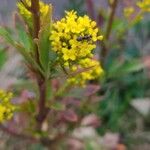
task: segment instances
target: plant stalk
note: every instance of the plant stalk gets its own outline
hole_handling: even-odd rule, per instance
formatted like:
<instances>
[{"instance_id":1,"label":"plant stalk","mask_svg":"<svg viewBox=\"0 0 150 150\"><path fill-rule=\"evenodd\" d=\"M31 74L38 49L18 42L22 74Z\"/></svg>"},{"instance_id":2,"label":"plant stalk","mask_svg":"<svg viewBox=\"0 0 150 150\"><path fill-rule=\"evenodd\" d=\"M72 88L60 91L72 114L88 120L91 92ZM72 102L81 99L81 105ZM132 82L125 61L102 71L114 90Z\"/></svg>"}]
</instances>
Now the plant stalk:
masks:
<instances>
[{"instance_id":1,"label":"plant stalk","mask_svg":"<svg viewBox=\"0 0 150 150\"><path fill-rule=\"evenodd\" d=\"M36 75L38 87L39 89L39 95L38 112L36 117L37 123L37 129L40 133L42 129L43 120L44 121L47 115L48 111L48 109L46 107L46 97L47 85L45 77L44 77L39 74L37 75ZM40 24L40 9L39 0L31 0L31 10L33 21L33 39L37 39L39 38ZM34 46L35 52L35 58L38 64L40 65L39 54L39 52L37 44L35 42L35 48Z\"/></svg>"},{"instance_id":2,"label":"plant stalk","mask_svg":"<svg viewBox=\"0 0 150 150\"><path fill-rule=\"evenodd\" d=\"M118 0L114 0L111 6L111 10L108 22L106 30L105 39L108 40L110 36L111 32L114 19L117 6L118 2Z\"/></svg>"},{"instance_id":3,"label":"plant stalk","mask_svg":"<svg viewBox=\"0 0 150 150\"><path fill-rule=\"evenodd\" d=\"M109 17L108 22L106 29L105 36L104 37L104 41L101 42L101 47L102 49L100 55L101 60L103 64L104 64L107 54L108 56L109 51L108 47L106 45L107 41L108 42L112 29L112 27L114 19L117 6L118 2L118 0L114 0L111 6L111 9Z\"/></svg>"},{"instance_id":4,"label":"plant stalk","mask_svg":"<svg viewBox=\"0 0 150 150\"><path fill-rule=\"evenodd\" d=\"M33 22L33 29L32 34L33 40L38 39L40 28L40 11L39 0L31 0L31 10ZM35 42L35 49L34 47L35 51L35 57L38 64L40 65L39 57L39 53L37 44Z\"/></svg>"}]
</instances>

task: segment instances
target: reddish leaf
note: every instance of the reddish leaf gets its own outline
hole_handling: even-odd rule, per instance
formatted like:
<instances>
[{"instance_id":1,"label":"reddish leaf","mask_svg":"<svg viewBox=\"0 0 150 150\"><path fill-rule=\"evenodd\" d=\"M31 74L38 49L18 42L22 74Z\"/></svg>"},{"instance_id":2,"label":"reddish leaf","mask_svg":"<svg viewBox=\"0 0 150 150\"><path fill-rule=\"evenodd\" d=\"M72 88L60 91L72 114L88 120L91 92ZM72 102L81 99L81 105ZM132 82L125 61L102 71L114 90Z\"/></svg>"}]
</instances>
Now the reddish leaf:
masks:
<instances>
[{"instance_id":1,"label":"reddish leaf","mask_svg":"<svg viewBox=\"0 0 150 150\"><path fill-rule=\"evenodd\" d=\"M83 119L81 123L81 125L86 126L91 126L95 128L99 126L100 124L100 120L95 114L91 114L87 116L83 118Z\"/></svg>"},{"instance_id":2,"label":"reddish leaf","mask_svg":"<svg viewBox=\"0 0 150 150\"><path fill-rule=\"evenodd\" d=\"M21 104L27 102L29 100L31 100L35 98L35 94L34 93L27 90L23 90L21 93L21 95L13 100L14 104L15 103Z\"/></svg>"},{"instance_id":3,"label":"reddish leaf","mask_svg":"<svg viewBox=\"0 0 150 150\"><path fill-rule=\"evenodd\" d=\"M144 56L142 60L146 68L150 69L150 56L145 56L145 58Z\"/></svg>"},{"instance_id":4,"label":"reddish leaf","mask_svg":"<svg viewBox=\"0 0 150 150\"><path fill-rule=\"evenodd\" d=\"M77 122L78 118L77 114L72 110L70 109L71 110L67 110L61 113L61 118L65 120L65 121L72 122Z\"/></svg>"},{"instance_id":5,"label":"reddish leaf","mask_svg":"<svg viewBox=\"0 0 150 150\"><path fill-rule=\"evenodd\" d=\"M106 133L103 138L103 145L108 149L116 149L119 141L119 134L115 133Z\"/></svg>"},{"instance_id":6,"label":"reddish leaf","mask_svg":"<svg viewBox=\"0 0 150 150\"><path fill-rule=\"evenodd\" d=\"M83 142L77 139L73 138L69 138L67 142L67 148L71 150L83 150L84 147Z\"/></svg>"}]
</instances>

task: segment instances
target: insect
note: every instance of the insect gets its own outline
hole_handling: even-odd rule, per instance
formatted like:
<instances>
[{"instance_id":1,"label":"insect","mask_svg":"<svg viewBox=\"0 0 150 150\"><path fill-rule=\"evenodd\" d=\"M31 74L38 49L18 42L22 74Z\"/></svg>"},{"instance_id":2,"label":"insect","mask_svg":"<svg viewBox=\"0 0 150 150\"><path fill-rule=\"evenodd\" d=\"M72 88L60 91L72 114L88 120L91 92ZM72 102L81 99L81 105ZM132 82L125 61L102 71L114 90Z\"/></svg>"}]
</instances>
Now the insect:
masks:
<instances>
[{"instance_id":1,"label":"insect","mask_svg":"<svg viewBox=\"0 0 150 150\"><path fill-rule=\"evenodd\" d=\"M86 36L81 36L77 37L77 41L82 41L87 40L88 41L93 37L90 35L84 35Z\"/></svg>"}]
</instances>

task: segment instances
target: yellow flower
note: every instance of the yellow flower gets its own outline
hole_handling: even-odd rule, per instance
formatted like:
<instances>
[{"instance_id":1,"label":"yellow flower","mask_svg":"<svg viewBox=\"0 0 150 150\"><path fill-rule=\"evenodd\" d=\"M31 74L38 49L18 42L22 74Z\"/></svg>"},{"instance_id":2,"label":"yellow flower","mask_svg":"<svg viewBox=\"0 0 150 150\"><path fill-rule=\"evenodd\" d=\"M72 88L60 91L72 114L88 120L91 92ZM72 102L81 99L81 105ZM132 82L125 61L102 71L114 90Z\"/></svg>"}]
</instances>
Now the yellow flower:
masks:
<instances>
[{"instance_id":1,"label":"yellow flower","mask_svg":"<svg viewBox=\"0 0 150 150\"><path fill-rule=\"evenodd\" d=\"M0 123L5 121L11 119L13 115L14 110L15 112L15 107L10 101L13 95L11 92L5 92L5 91L0 89Z\"/></svg>"},{"instance_id":2,"label":"yellow flower","mask_svg":"<svg viewBox=\"0 0 150 150\"><path fill-rule=\"evenodd\" d=\"M124 16L128 18L129 17L133 14L135 10L134 9L133 7L127 7L125 8L124 9Z\"/></svg>"},{"instance_id":3,"label":"yellow flower","mask_svg":"<svg viewBox=\"0 0 150 150\"><path fill-rule=\"evenodd\" d=\"M137 5L142 11L146 12L150 12L150 0L143 0L138 2L137 1Z\"/></svg>"},{"instance_id":4,"label":"yellow flower","mask_svg":"<svg viewBox=\"0 0 150 150\"><path fill-rule=\"evenodd\" d=\"M92 60L93 55L92 51L96 48L96 41L104 39L102 35L99 35L99 31L97 27L96 26L96 22L91 20L87 15L82 16L77 16L77 13L74 11L69 11L71 12L66 12L66 16L59 21L53 23L50 39L53 51L57 52L58 58L59 61L64 64L60 64L63 65L69 69L71 69L68 71L78 72L78 70L82 70L74 76L66 80L70 83L77 85L85 85L86 81L88 80L92 80L97 78L103 73L103 69L101 67L99 62L93 59Z\"/></svg>"},{"instance_id":5,"label":"yellow flower","mask_svg":"<svg viewBox=\"0 0 150 150\"><path fill-rule=\"evenodd\" d=\"M72 77L67 80L68 82L73 84L78 85L84 86L86 82L86 81L91 80L93 80L100 77L104 72L100 64L97 60L87 58L85 59L80 61L79 63L80 65L79 64L78 68L84 70L80 73L79 73L73 77Z\"/></svg>"},{"instance_id":6,"label":"yellow flower","mask_svg":"<svg viewBox=\"0 0 150 150\"><path fill-rule=\"evenodd\" d=\"M32 26L32 15L30 11L26 8L25 7L21 2L18 2L17 5L18 9L20 14L30 26L31 28ZM40 4L40 15L41 19L43 17L45 17L45 16L49 10L49 5L46 4L41 1L40 2L39 6ZM26 3L28 7L31 7L31 0L25 0L25 4Z\"/></svg>"},{"instance_id":7,"label":"yellow flower","mask_svg":"<svg viewBox=\"0 0 150 150\"><path fill-rule=\"evenodd\" d=\"M58 54L58 58L62 60L64 63L64 65L67 61L70 64L85 58L93 56L91 54L93 50L96 46L96 43L94 43L98 40L102 40L103 36L99 35L98 32L99 32L97 27L96 26L96 22L91 20L87 15L83 16L84 17L78 16L77 17L77 13L74 11L69 11L71 12L66 12L66 16L59 21L53 23L53 26L50 38L51 43L54 51Z\"/></svg>"}]
</instances>

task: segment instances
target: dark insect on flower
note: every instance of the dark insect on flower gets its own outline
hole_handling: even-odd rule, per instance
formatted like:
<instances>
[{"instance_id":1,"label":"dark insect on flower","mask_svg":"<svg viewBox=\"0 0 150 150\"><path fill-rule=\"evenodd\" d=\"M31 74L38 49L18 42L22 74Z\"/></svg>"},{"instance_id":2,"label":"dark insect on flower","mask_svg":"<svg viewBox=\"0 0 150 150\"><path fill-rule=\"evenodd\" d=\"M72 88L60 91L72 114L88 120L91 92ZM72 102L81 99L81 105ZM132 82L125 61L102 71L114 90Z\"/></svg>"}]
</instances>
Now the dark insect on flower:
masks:
<instances>
[{"instance_id":1,"label":"dark insect on flower","mask_svg":"<svg viewBox=\"0 0 150 150\"><path fill-rule=\"evenodd\" d=\"M84 35L86 36L81 36L77 37L77 41L82 41L87 40L88 41L93 37L90 35Z\"/></svg>"}]
</instances>

